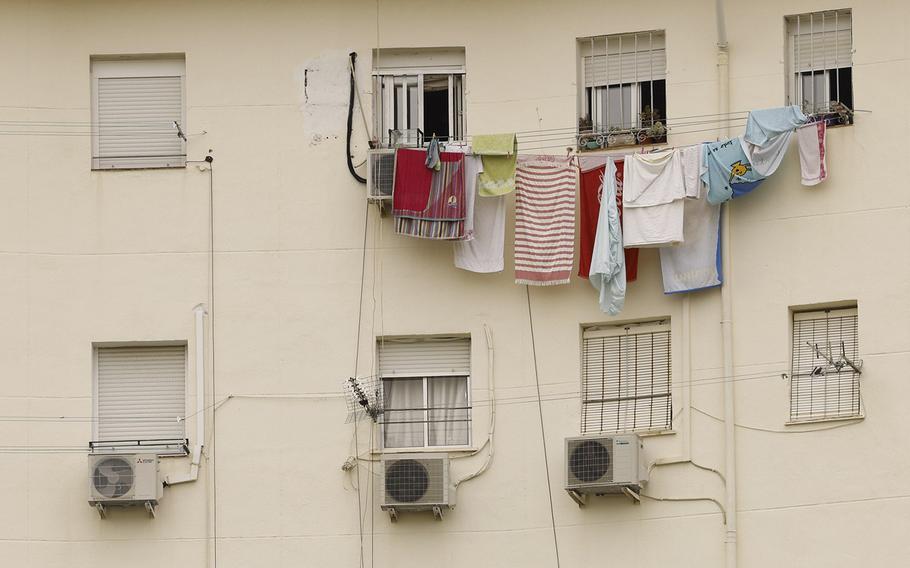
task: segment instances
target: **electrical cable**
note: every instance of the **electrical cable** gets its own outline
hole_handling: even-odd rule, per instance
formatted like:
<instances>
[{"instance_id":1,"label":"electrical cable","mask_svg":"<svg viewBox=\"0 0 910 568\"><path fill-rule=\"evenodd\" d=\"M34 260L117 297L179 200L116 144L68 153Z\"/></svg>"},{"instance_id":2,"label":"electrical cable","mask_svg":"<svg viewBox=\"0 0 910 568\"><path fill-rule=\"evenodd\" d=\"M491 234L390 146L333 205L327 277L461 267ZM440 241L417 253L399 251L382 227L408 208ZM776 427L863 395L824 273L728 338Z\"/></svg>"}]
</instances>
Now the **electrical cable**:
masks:
<instances>
[{"instance_id":1,"label":"electrical cable","mask_svg":"<svg viewBox=\"0 0 910 568\"><path fill-rule=\"evenodd\" d=\"M348 169L354 179L362 184L366 184L367 181L365 177L361 177L356 171L353 164L353 157L351 151L351 146L353 126L353 115L356 84L355 80L356 60L357 55L355 51L349 54L350 62L350 86L349 101L347 119L346 142L346 161Z\"/></svg>"},{"instance_id":2,"label":"electrical cable","mask_svg":"<svg viewBox=\"0 0 910 568\"><path fill-rule=\"evenodd\" d=\"M526 285L526 293L531 345L536 387L537 391L539 418L543 453L547 485L547 493L548 497L555 554L556 564L557 568L560 568L560 559L551 484L549 469L547 446L540 391L539 373L536 352L536 348L530 294L530 287Z\"/></svg>"},{"instance_id":3,"label":"electrical cable","mask_svg":"<svg viewBox=\"0 0 910 568\"><path fill-rule=\"evenodd\" d=\"M214 192L214 158L209 154L205 159L209 164L209 171L210 245L209 255L210 281L209 318L211 329L211 359L212 393L213 401L216 396L216 340L215 325L216 321L215 298L215 215ZM212 466L212 518L213 550L213 567L217 568L218 538L217 509L217 476L216 415L215 408L212 408L212 420L211 443L212 451L210 459Z\"/></svg>"}]
</instances>

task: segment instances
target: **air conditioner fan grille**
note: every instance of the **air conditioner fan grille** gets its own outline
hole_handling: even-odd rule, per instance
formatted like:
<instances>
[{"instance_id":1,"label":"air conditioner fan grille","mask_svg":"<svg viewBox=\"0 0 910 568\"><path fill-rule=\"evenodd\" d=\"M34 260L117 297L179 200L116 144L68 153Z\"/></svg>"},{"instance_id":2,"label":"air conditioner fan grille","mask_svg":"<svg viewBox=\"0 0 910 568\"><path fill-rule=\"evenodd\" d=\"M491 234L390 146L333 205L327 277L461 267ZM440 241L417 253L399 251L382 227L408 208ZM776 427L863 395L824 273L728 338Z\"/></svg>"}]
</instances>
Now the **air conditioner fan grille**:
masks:
<instances>
[{"instance_id":1,"label":"air conditioner fan grille","mask_svg":"<svg viewBox=\"0 0 910 568\"><path fill-rule=\"evenodd\" d=\"M429 487L430 477L425 465L416 460L410 459L401 459L386 464L385 483L386 496L402 503L415 503L425 496Z\"/></svg>"},{"instance_id":2,"label":"air conditioner fan grille","mask_svg":"<svg viewBox=\"0 0 910 568\"><path fill-rule=\"evenodd\" d=\"M131 463L123 458L116 457L105 459L97 463L93 470L92 482L95 489L99 494L107 498L119 498L127 494L132 490L134 483L134 471Z\"/></svg>"},{"instance_id":3,"label":"air conditioner fan grille","mask_svg":"<svg viewBox=\"0 0 910 568\"><path fill-rule=\"evenodd\" d=\"M610 470L612 460L611 451L598 440L589 440L580 443L571 451L569 462L569 468L572 475L582 482L589 483L596 482L605 476Z\"/></svg>"}]
</instances>

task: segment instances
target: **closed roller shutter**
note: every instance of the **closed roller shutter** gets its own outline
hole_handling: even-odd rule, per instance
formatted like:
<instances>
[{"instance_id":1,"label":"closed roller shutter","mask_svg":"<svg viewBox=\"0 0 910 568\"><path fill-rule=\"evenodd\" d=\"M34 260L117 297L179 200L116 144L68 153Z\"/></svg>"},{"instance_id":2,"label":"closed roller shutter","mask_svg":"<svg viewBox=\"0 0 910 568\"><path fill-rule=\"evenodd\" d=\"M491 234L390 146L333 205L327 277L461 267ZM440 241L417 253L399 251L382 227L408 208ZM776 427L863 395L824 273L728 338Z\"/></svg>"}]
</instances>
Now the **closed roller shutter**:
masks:
<instances>
[{"instance_id":1,"label":"closed roller shutter","mask_svg":"<svg viewBox=\"0 0 910 568\"><path fill-rule=\"evenodd\" d=\"M647 325L586 331L583 338L582 433L609 433L662 430L671 428L672 407L671 386L671 338L668 324L649 324Z\"/></svg>"},{"instance_id":2,"label":"closed roller shutter","mask_svg":"<svg viewBox=\"0 0 910 568\"><path fill-rule=\"evenodd\" d=\"M861 415L860 376L853 368L842 363L844 357L856 362L858 355L858 317L856 307L822 311L794 313L793 320L790 421L795 422L855 417ZM830 359L837 365L832 365L825 357Z\"/></svg>"},{"instance_id":3,"label":"closed roller shutter","mask_svg":"<svg viewBox=\"0 0 910 568\"><path fill-rule=\"evenodd\" d=\"M787 23L790 40L791 58L795 72L852 67L852 18L850 10L841 11L821 12L788 17Z\"/></svg>"},{"instance_id":4,"label":"closed roller shutter","mask_svg":"<svg viewBox=\"0 0 910 568\"><path fill-rule=\"evenodd\" d=\"M97 379L98 439L104 441L131 440L141 441L156 440L184 440L185 394L186 346L173 346L103 347L97 349Z\"/></svg>"},{"instance_id":5,"label":"closed roller shutter","mask_svg":"<svg viewBox=\"0 0 910 568\"><path fill-rule=\"evenodd\" d=\"M434 376L470 376L470 339L465 337L447 338L396 339L383 339L378 342L379 354L379 369L381 377L410 376L415 377Z\"/></svg>"},{"instance_id":6,"label":"closed roller shutter","mask_svg":"<svg viewBox=\"0 0 910 568\"><path fill-rule=\"evenodd\" d=\"M581 40L581 48L587 53L584 57L584 83L586 87L610 85L666 79L666 56L664 32L651 32L594 38L589 41Z\"/></svg>"}]
</instances>

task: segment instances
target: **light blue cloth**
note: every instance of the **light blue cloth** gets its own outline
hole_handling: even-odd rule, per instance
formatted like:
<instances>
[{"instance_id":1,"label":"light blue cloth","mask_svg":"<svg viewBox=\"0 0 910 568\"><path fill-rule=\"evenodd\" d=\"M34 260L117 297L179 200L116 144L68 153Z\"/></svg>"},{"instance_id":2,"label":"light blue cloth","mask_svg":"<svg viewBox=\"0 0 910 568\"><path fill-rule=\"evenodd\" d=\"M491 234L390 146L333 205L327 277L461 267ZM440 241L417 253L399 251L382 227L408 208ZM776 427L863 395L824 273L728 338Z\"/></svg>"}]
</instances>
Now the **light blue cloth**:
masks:
<instances>
[{"instance_id":1,"label":"light blue cloth","mask_svg":"<svg viewBox=\"0 0 910 568\"><path fill-rule=\"evenodd\" d=\"M743 138L746 142L759 146L764 146L771 139L783 133L791 131L805 123L808 119L797 105L757 110L749 112L746 128Z\"/></svg>"},{"instance_id":2,"label":"light blue cloth","mask_svg":"<svg viewBox=\"0 0 910 568\"><path fill-rule=\"evenodd\" d=\"M713 205L717 205L726 201L733 197L739 197L750 192L764 180L765 176L755 172L749 159L745 153L740 139L736 138L723 141L705 144L703 150L703 165L701 177L707 188L707 202Z\"/></svg>"},{"instance_id":3,"label":"light blue cloth","mask_svg":"<svg viewBox=\"0 0 910 568\"><path fill-rule=\"evenodd\" d=\"M589 275L590 282L599 292L600 310L611 315L619 314L623 308L626 289L626 276L622 233L617 205L616 168L613 160L608 160L601 182L601 201Z\"/></svg>"}]
</instances>

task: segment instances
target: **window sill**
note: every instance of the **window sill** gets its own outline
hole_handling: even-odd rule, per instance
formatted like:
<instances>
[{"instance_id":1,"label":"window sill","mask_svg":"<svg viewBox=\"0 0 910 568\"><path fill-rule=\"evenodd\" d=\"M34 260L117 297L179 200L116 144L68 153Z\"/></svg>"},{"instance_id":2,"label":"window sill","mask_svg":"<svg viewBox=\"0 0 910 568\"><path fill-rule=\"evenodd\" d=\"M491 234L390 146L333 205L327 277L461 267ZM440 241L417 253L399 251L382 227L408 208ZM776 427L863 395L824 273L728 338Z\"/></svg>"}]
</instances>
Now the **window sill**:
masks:
<instances>
[{"instance_id":1,"label":"window sill","mask_svg":"<svg viewBox=\"0 0 910 568\"><path fill-rule=\"evenodd\" d=\"M93 441L89 443L89 454L156 454L159 458L170 457L184 457L189 455L188 440L154 440L143 442L130 441L116 442Z\"/></svg>"},{"instance_id":2,"label":"window sill","mask_svg":"<svg viewBox=\"0 0 910 568\"><path fill-rule=\"evenodd\" d=\"M637 432L638 436L642 438L646 438L677 435L677 431L670 429L665 430L651 431L641 432Z\"/></svg>"},{"instance_id":3,"label":"window sill","mask_svg":"<svg viewBox=\"0 0 910 568\"><path fill-rule=\"evenodd\" d=\"M796 427L805 425L809 425L842 422L857 422L865 420L865 414L859 414L859 415L839 417L806 419L797 421L789 421L785 422L785 426L790 427Z\"/></svg>"},{"instance_id":4,"label":"window sill","mask_svg":"<svg viewBox=\"0 0 910 568\"><path fill-rule=\"evenodd\" d=\"M157 170L169 170L188 169L186 164L181 165L167 166L130 167L112 167L104 168L92 167L91 172L109 172L132 171Z\"/></svg>"},{"instance_id":5,"label":"window sill","mask_svg":"<svg viewBox=\"0 0 910 568\"><path fill-rule=\"evenodd\" d=\"M429 454L436 453L467 453L476 452L477 448L470 446L450 446L446 447L425 447L403 448L390 448L384 449L375 447L372 451L372 455L389 455L402 454L425 453Z\"/></svg>"}]
</instances>

